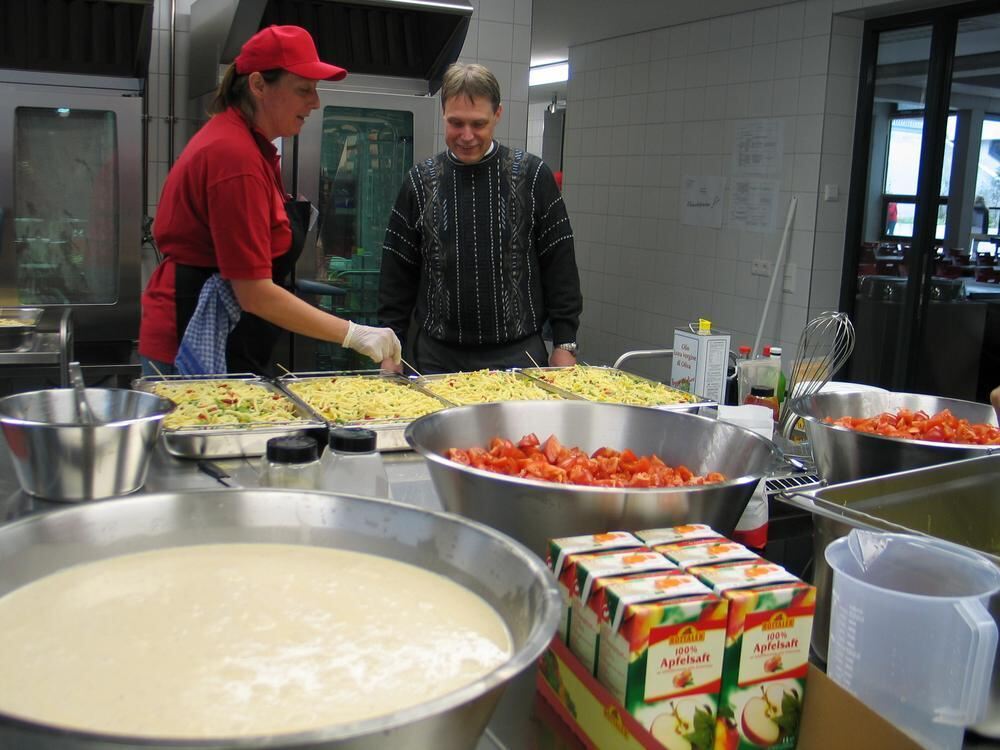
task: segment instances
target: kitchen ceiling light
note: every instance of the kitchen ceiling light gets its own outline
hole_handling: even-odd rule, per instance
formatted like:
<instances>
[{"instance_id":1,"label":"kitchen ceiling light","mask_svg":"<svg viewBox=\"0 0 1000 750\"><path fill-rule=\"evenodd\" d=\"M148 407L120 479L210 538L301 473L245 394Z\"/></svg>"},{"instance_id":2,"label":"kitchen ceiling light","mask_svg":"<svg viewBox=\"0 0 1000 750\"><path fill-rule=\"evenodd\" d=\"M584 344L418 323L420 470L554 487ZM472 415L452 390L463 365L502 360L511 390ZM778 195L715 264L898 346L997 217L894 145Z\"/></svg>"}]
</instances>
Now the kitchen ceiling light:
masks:
<instances>
[{"instance_id":1,"label":"kitchen ceiling light","mask_svg":"<svg viewBox=\"0 0 1000 750\"><path fill-rule=\"evenodd\" d=\"M563 62L532 67L529 70L529 86L533 86L540 85L563 82L568 80L568 62Z\"/></svg>"}]
</instances>

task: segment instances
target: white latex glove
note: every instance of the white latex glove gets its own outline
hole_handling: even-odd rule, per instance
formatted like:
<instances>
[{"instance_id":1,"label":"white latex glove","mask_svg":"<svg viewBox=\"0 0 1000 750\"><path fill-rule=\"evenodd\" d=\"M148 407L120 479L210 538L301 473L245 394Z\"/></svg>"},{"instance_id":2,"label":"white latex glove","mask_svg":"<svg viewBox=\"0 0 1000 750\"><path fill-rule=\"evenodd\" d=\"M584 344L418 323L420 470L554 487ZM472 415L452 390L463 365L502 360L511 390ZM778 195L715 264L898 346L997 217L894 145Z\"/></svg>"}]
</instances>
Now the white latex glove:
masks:
<instances>
[{"instance_id":1,"label":"white latex glove","mask_svg":"<svg viewBox=\"0 0 1000 750\"><path fill-rule=\"evenodd\" d=\"M389 328L379 328L355 324L349 321L349 328L342 345L367 356L377 363L390 358L396 363L400 363L401 351L401 345L395 333Z\"/></svg>"}]
</instances>

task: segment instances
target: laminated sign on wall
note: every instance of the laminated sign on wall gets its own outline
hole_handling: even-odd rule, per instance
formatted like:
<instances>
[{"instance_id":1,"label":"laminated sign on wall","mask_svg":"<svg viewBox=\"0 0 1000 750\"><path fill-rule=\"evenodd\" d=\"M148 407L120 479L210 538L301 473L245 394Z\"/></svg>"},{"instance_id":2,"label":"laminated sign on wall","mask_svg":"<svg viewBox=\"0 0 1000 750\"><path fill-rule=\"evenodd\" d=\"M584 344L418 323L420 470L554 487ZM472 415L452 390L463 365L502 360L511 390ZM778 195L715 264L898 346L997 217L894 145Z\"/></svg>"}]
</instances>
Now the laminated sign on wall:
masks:
<instances>
[{"instance_id":1,"label":"laminated sign on wall","mask_svg":"<svg viewBox=\"0 0 1000 750\"><path fill-rule=\"evenodd\" d=\"M700 319L698 333L688 329L675 329L674 333L671 378L671 386L695 394L721 404L724 400L731 334L712 329L709 321Z\"/></svg>"}]
</instances>

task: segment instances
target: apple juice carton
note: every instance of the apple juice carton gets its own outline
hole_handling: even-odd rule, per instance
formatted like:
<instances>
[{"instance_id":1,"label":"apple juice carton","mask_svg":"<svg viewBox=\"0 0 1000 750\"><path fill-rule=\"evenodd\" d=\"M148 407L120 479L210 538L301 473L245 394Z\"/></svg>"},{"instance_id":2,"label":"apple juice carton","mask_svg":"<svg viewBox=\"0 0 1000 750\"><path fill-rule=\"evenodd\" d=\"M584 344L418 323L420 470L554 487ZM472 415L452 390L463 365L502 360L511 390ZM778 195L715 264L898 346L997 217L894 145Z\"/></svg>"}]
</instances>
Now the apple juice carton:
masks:
<instances>
[{"instance_id":1,"label":"apple juice carton","mask_svg":"<svg viewBox=\"0 0 1000 750\"><path fill-rule=\"evenodd\" d=\"M576 559L574 589L571 601L571 611L568 647L590 674L595 672L599 646L600 623L603 611L601 592L605 579L652 571L677 571L677 566L661 555L648 549L638 549L606 554L580 556Z\"/></svg>"},{"instance_id":2,"label":"apple juice carton","mask_svg":"<svg viewBox=\"0 0 1000 750\"><path fill-rule=\"evenodd\" d=\"M728 603L692 575L677 573L669 576L635 578L611 583L604 589L609 614L601 626L601 645L597 677L635 718L668 750L712 750L723 666Z\"/></svg>"},{"instance_id":3,"label":"apple juice carton","mask_svg":"<svg viewBox=\"0 0 1000 750\"><path fill-rule=\"evenodd\" d=\"M654 550L666 556L684 570L695 566L718 564L726 562L748 561L760 559L758 555L739 543L723 538L718 539L683 541L670 544L655 545Z\"/></svg>"},{"instance_id":4,"label":"apple juice carton","mask_svg":"<svg viewBox=\"0 0 1000 750\"><path fill-rule=\"evenodd\" d=\"M645 547L633 534L621 531L612 531L603 533L553 539L549 540L549 546L547 563L557 579L563 602L563 609L558 630L560 638L564 643L568 640L570 612L570 602L573 589L575 557L579 555L633 548Z\"/></svg>"},{"instance_id":5,"label":"apple juice carton","mask_svg":"<svg viewBox=\"0 0 1000 750\"><path fill-rule=\"evenodd\" d=\"M723 539L724 537L709 526L704 524L686 524L670 527L636 531L635 535L646 545L650 547L667 544L672 544L686 541L712 539Z\"/></svg>"},{"instance_id":6,"label":"apple juice carton","mask_svg":"<svg viewBox=\"0 0 1000 750\"><path fill-rule=\"evenodd\" d=\"M689 570L729 602L723 675L716 732L716 747L731 750L792 750L796 745L808 666L809 649L815 606L815 589L778 566L763 560L694 568Z\"/></svg>"}]
</instances>

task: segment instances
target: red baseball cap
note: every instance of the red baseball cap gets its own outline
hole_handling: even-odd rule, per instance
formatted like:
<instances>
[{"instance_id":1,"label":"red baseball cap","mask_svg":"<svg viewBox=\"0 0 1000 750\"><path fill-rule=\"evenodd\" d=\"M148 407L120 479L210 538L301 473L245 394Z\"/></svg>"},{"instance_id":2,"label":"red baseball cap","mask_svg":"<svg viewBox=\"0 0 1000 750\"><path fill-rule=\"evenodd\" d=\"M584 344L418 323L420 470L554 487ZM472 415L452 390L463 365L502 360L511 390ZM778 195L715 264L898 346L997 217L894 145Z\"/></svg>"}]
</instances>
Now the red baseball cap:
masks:
<instances>
[{"instance_id":1,"label":"red baseball cap","mask_svg":"<svg viewBox=\"0 0 1000 750\"><path fill-rule=\"evenodd\" d=\"M281 69L310 80L341 80L348 74L346 69L320 61L312 36L302 27L291 25L272 25L256 33L242 46L240 54L235 58L236 72L242 75L257 71Z\"/></svg>"}]
</instances>

